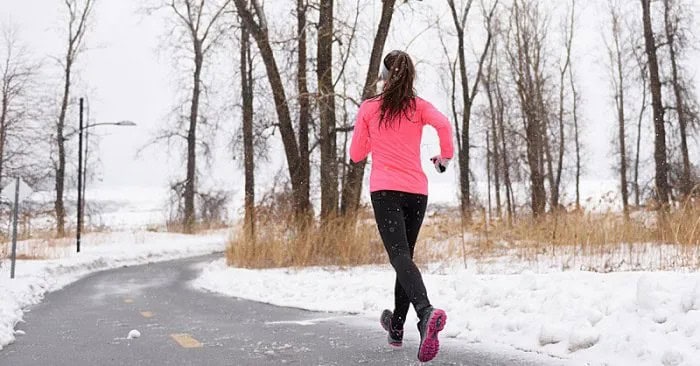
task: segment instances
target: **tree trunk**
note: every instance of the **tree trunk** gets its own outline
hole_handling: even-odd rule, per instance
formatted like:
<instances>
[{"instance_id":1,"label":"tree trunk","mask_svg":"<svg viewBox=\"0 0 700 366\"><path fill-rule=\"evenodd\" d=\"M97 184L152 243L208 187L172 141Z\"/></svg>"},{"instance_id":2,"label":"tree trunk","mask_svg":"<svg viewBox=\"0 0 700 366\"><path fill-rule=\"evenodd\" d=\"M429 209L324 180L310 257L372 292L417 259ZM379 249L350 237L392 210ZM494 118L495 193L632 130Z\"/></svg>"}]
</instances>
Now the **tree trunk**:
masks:
<instances>
[{"instance_id":1,"label":"tree trunk","mask_svg":"<svg viewBox=\"0 0 700 366\"><path fill-rule=\"evenodd\" d=\"M579 129L578 120L578 94L574 79L573 67L571 65L569 69L570 87L571 85L573 104L572 109L574 129L575 153L576 157L575 178L575 206L577 211L581 209L580 200L580 187L581 165Z\"/></svg>"},{"instance_id":2,"label":"tree trunk","mask_svg":"<svg viewBox=\"0 0 700 366\"><path fill-rule=\"evenodd\" d=\"M471 113L474 99L478 91L478 87L480 82L483 66L488 54L492 39L491 20L495 11L498 1L495 1L490 11L486 16L487 24L487 39L483 49L479 60L478 67L473 85L469 84L466 65L465 44L465 32L466 20L472 4L473 0L469 0L466 4L461 18L458 14L456 5L453 0L448 0L448 3L457 35L458 49L458 58L460 74L460 82L462 90L462 122L461 135L457 138L462 140L458 145L460 191L460 201L462 213L467 222L471 221L471 198L470 165L470 131Z\"/></svg>"},{"instance_id":3,"label":"tree trunk","mask_svg":"<svg viewBox=\"0 0 700 366\"><path fill-rule=\"evenodd\" d=\"M495 80L498 110L498 119L497 117L498 126L501 142L501 147L503 164L502 168L506 192L507 216L509 225L513 224L514 208L513 191L510 176L510 170L506 140L504 123L505 125L505 103L501 91L497 73Z\"/></svg>"},{"instance_id":4,"label":"tree trunk","mask_svg":"<svg viewBox=\"0 0 700 366\"><path fill-rule=\"evenodd\" d=\"M464 40L464 23L458 15L454 1L448 1L457 35L458 49L457 51L460 75L460 82L462 98L462 119L461 128L457 128L457 131L461 130L461 133L457 132L458 144L459 187L460 189L460 202L461 214L467 222L471 221L471 198L469 173L470 169L470 144L469 139L470 127L471 103L468 78L466 70L466 66ZM473 2L469 1L464 10L463 18L465 20Z\"/></svg>"},{"instance_id":5,"label":"tree trunk","mask_svg":"<svg viewBox=\"0 0 700 366\"><path fill-rule=\"evenodd\" d=\"M252 13L247 8L247 0L234 0L239 15L250 31L256 42L265 66L274 101L289 171L295 203L297 219L302 219L307 217L305 208L310 208L309 196L303 194L304 181L300 161L300 155L284 88L284 84L271 46L266 25L256 23Z\"/></svg>"},{"instance_id":6,"label":"tree trunk","mask_svg":"<svg viewBox=\"0 0 700 366\"><path fill-rule=\"evenodd\" d=\"M490 143L493 150L493 171L496 206L496 212L499 219L502 218L501 196L500 177L501 170L500 163L501 159L500 156L498 140L498 131L496 126L497 112L493 87L494 77L493 63L495 55L495 49L494 47L490 54L489 63L487 69L486 79L484 81L485 90L488 101L490 124L490 135L492 140Z\"/></svg>"},{"instance_id":7,"label":"tree trunk","mask_svg":"<svg viewBox=\"0 0 700 366\"><path fill-rule=\"evenodd\" d=\"M557 165L552 190L552 196L550 201L553 211L558 211L560 203L560 190L565 148L564 115L564 102L565 74L569 66L569 58L567 55L567 59L563 69L560 73L559 98L559 112L558 117L559 141L557 161Z\"/></svg>"},{"instance_id":8,"label":"tree trunk","mask_svg":"<svg viewBox=\"0 0 700 366\"><path fill-rule=\"evenodd\" d=\"M199 103L201 91L201 75L203 60L202 46L200 40L194 40L195 66L193 77L193 91L189 119L189 124L187 136L187 168L184 195L184 205L183 228L185 233L193 233L195 224L195 210L194 203L196 191L196 132L199 109Z\"/></svg>"},{"instance_id":9,"label":"tree trunk","mask_svg":"<svg viewBox=\"0 0 700 366\"><path fill-rule=\"evenodd\" d=\"M542 49L540 38L544 38L543 31L537 11L536 4L515 0L512 15L514 26L512 37L514 37L512 47L509 51L509 58L519 101L525 137L526 151L526 159L529 170L532 215L537 218L545 214L546 200L544 159L545 151L545 116L543 112L542 93L544 79L541 75L542 61L541 57Z\"/></svg>"},{"instance_id":10,"label":"tree trunk","mask_svg":"<svg viewBox=\"0 0 700 366\"><path fill-rule=\"evenodd\" d=\"M491 185L492 177L492 172L496 171L491 169L491 164L491 148L490 141L491 137L489 129L487 130L486 143L487 144L486 149L486 159L487 181L487 201L488 211L487 209L488 216L486 217L490 218L492 213L492 202L491 195L492 189ZM488 219L485 221L488 222Z\"/></svg>"},{"instance_id":11,"label":"tree trunk","mask_svg":"<svg viewBox=\"0 0 700 366\"><path fill-rule=\"evenodd\" d=\"M321 185L321 219L325 220L337 214L338 200L338 179L336 137L335 94L332 76L332 68L333 56L332 52L333 38L333 0L321 0L319 16L317 58L317 75L319 92L318 103L320 114L320 139L321 161L320 171Z\"/></svg>"},{"instance_id":12,"label":"tree trunk","mask_svg":"<svg viewBox=\"0 0 700 366\"><path fill-rule=\"evenodd\" d=\"M528 123L526 130L526 137L529 141L527 149L527 159L531 172L530 176L531 188L531 204L534 217L539 217L545 213L546 197L544 182L545 177L542 173L541 152L542 147L539 138L541 133L537 122Z\"/></svg>"},{"instance_id":13,"label":"tree trunk","mask_svg":"<svg viewBox=\"0 0 700 366\"><path fill-rule=\"evenodd\" d=\"M556 174L554 180L554 185L551 200L552 209L556 211L560 205L560 191L564 157L565 151L565 141L564 102L565 79L567 71L571 66L571 52L573 41L575 19L575 11L576 1L572 0L569 19L565 49L566 53L566 57L564 66L560 71L559 100L559 113L558 117L559 127L559 147Z\"/></svg>"},{"instance_id":14,"label":"tree trunk","mask_svg":"<svg viewBox=\"0 0 700 366\"><path fill-rule=\"evenodd\" d=\"M244 24L241 31L240 58L241 90L243 109L242 119L243 131L244 153L245 186L244 188L245 194L244 205L245 209L244 218L244 229L247 243L255 243L256 234L255 227L256 222L255 211L255 176L253 122L254 112L253 106L254 98L254 86L252 74L252 59L250 56L250 36Z\"/></svg>"},{"instance_id":15,"label":"tree trunk","mask_svg":"<svg viewBox=\"0 0 700 366\"><path fill-rule=\"evenodd\" d=\"M645 43L645 50L647 55L650 81L650 89L652 96L652 105L655 135L655 146L654 151L656 196L659 207L663 210L667 209L670 196L668 180L668 169L666 145L666 135L664 121L664 112L658 61L657 56L657 48L652 27L650 4L650 0L641 0L643 17L643 23Z\"/></svg>"},{"instance_id":16,"label":"tree trunk","mask_svg":"<svg viewBox=\"0 0 700 366\"><path fill-rule=\"evenodd\" d=\"M500 165L500 154L498 144L498 135L496 127L496 121L495 110L492 106L491 125L491 133L493 153L494 177L494 182L496 205L496 209L497 215L500 219L502 215L501 190L500 177L501 168ZM492 101L489 102L492 104Z\"/></svg>"},{"instance_id":17,"label":"tree trunk","mask_svg":"<svg viewBox=\"0 0 700 366\"><path fill-rule=\"evenodd\" d=\"M457 27L458 53L458 58L462 91L462 121L461 136L457 136L461 141L461 148L458 153L460 172L459 176L460 182L460 200L462 213L467 222L471 221L471 191L469 175L470 169L470 127L471 107L472 105L469 93L469 85L466 67L464 40L464 31L458 23L455 15L453 15Z\"/></svg>"},{"instance_id":18,"label":"tree trunk","mask_svg":"<svg viewBox=\"0 0 700 366\"><path fill-rule=\"evenodd\" d=\"M625 137L626 136L625 129L624 97L624 92L622 84L623 80L623 77L620 64L621 60L619 53L618 55L618 70L619 84L617 93L618 95L616 99L618 116L618 134L620 154L620 183L623 206L623 213L626 220L629 220L628 188L627 175L627 161Z\"/></svg>"},{"instance_id":19,"label":"tree trunk","mask_svg":"<svg viewBox=\"0 0 700 366\"><path fill-rule=\"evenodd\" d=\"M623 70L623 51L620 43L621 33L619 19L619 15L612 9L612 28L613 40L615 49L610 51L614 52L611 56L611 65L614 71L614 76L616 79L615 84L617 88L615 98L617 112L618 130L618 145L620 157L619 170L620 168L620 185L623 207L623 214L626 221L629 221L629 201L627 171L627 160L626 137L625 126L626 122L625 109L625 76Z\"/></svg>"},{"instance_id":20,"label":"tree trunk","mask_svg":"<svg viewBox=\"0 0 700 366\"><path fill-rule=\"evenodd\" d=\"M369 66L364 84L362 98L363 101L376 95L376 87L380 64L382 60L383 51L390 27L396 0L383 0L382 11L380 21L375 36L371 53ZM355 163L350 162L346 184L343 188L341 204L341 213L344 215L354 215L357 211L359 205L366 161Z\"/></svg>"},{"instance_id":21,"label":"tree trunk","mask_svg":"<svg viewBox=\"0 0 700 366\"><path fill-rule=\"evenodd\" d=\"M633 185L634 185L635 202L635 206L638 207L640 206L640 197L639 174L640 151L641 143L641 129L644 112L645 108L646 98L646 89L644 89L642 97L642 105L638 119L637 128L636 145L635 156Z\"/></svg>"},{"instance_id":22,"label":"tree trunk","mask_svg":"<svg viewBox=\"0 0 700 366\"><path fill-rule=\"evenodd\" d=\"M682 89L681 81L679 75L677 59L676 38L674 31L674 24L672 24L670 17L670 7L669 0L664 0L664 17L666 36L671 64L673 90L676 103L676 111L679 125L681 142L682 172L680 179L680 190L683 196L687 196L691 193L692 187L690 172L690 164L687 140L687 129L688 123Z\"/></svg>"},{"instance_id":23,"label":"tree trunk","mask_svg":"<svg viewBox=\"0 0 700 366\"><path fill-rule=\"evenodd\" d=\"M9 99L8 92L7 79L3 77L2 94L2 104L0 114L0 195L2 192L2 184L3 180L4 166L5 148L7 137L7 120Z\"/></svg>"},{"instance_id":24,"label":"tree trunk","mask_svg":"<svg viewBox=\"0 0 700 366\"><path fill-rule=\"evenodd\" d=\"M65 236L65 219L66 213L64 203L64 194L65 174L66 160L64 134L63 134L69 99L70 95L71 77L72 60L69 55L66 59L66 63L64 71L64 87L59 116L56 127L57 131L56 139L58 150L58 164L55 168L55 183L56 199L54 203L57 229L57 236L61 237ZM69 45L68 55L72 54L72 49Z\"/></svg>"},{"instance_id":25,"label":"tree trunk","mask_svg":"<svg viewBox=\"0 0 700 366\"><path fill-rule=\"evenodd\" d=\"M309 128L311 121L309 94L307 84L307 36L306 27L307 23L306 16L307 7L306 0L297 0L297 15L298 45L297 86L299 97L299 151L300 189L299 196L307 198L301 202L304 204L310 203L309 199L310 193L310 161L309 138ZM311 204L299 207L300 212L304 215L311 217Z\"/></svg>"},{"instance_id":26,"label":"tree trunk","mask_svg":"<svg viewBox=\"0 0 700 366\"><path fill-rule=\"evenodd\" d=\"M540 114L542 119L540 123L541 131L541 139L543 143L543 162L547 163L546 175L550 188L550 211L553 212L558 208L555 205L555 196L557 197L556 200L558 200L559 192L559 188L555 181L553 165L553 160L548 132L549 132L549 127L548 118L543 117L547 112L543 104L538 107L541 113Z\"/></svg>"}]
</instances>

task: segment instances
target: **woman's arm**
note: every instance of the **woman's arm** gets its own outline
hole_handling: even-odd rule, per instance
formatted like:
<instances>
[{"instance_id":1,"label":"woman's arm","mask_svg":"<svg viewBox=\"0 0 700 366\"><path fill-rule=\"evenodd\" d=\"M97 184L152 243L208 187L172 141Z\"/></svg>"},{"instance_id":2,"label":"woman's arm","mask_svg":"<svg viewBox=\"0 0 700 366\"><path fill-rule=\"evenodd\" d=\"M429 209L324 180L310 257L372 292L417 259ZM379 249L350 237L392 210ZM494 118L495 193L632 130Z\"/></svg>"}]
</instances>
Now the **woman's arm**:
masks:
<instances>
[{"instance_id":1,"label":"woman's arm","mask_svg":"<svg viewBox=\"0 0 700 366\"><path fill-rule=\"evenodd\" d=\"M447 117L439 111L430 103L426 101L423 101L422 106L422 123L431 125L431 126L436 129L439 139L441 152L440 157L444 159L452 159L454 154L453 138L451 125Z\"/></svg>"},{"instance_id":2,"label":"woman's arm","mask_svg":"<svg viewBox=\"0 0 700 366\"><path fill-rule=\"evenodd\" d=\"M370 143L368 125L365 117L366 111L365 104L363 103L360 108L357 115L352 139L350 147L350 157L353 162L358 163L366 158L370 151Z\"/></svg>"}]
</instances>

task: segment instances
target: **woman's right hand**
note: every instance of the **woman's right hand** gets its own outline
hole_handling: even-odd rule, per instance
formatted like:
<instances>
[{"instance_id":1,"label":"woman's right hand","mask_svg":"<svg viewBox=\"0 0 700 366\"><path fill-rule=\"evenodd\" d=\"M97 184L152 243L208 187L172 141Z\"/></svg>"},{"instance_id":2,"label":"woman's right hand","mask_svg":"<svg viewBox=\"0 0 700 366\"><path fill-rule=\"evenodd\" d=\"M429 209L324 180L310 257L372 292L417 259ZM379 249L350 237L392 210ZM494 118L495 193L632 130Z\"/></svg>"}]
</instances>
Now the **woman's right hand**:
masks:
<instances>
[{"instance_id":1,"label":"woman's right hand","mask_svg":"<svg viewBox=\"0 0 700 366\"><path fill-rule=\"evenodd\" d=\"M430 159L433 164L434 164L435 168L438 172L439 173L444 173L446 170L451 160L450 158L442 158L442 157L438 155L439 156L435 156Z\"/></svg>"}]
</instances>

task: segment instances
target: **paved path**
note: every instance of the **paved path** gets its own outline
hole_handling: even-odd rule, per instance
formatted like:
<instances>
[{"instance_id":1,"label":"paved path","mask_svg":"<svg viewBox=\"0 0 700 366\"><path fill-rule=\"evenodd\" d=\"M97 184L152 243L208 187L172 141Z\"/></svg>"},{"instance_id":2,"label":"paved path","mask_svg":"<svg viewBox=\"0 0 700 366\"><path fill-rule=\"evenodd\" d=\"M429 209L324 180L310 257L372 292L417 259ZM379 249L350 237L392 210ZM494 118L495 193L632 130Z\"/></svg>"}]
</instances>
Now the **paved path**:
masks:
<instances>
[{"instance_id":1,"label":"paved path","mask_svg":"<svg viewBox=\"0 0 700 366\"><path fill-rule=\"evenodd\" d=\"M397 365L416 365L417 337L409 331L403 349L395 350L385 345L385 334L374 320L346 314L320 313L279 307L206 293L193 289L189 284L202 266L216 257L209 256L197 258L116 269L91 275L57 292L48 294L44 301L25 315L25 322L17 326L27 334L0 352L0 366L49 365L93 366L98 365ZM429 365L470 365L479 366L502 365L562 365L557 361L530 354L509 351L496 354L464 347L455 340L444 339L440 355ZM132 328L142 332L139 339L125 339Z\"/></svg>"}]
</instances>

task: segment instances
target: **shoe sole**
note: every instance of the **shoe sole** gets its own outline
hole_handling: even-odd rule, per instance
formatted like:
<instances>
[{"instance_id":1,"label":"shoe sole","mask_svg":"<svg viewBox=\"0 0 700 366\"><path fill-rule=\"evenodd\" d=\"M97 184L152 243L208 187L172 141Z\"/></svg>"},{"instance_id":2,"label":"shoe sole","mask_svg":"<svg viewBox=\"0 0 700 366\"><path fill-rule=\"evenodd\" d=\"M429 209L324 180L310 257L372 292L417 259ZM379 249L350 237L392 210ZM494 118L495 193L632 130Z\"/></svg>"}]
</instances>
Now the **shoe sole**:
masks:
<instances>
[{"instance_id":1,"label":"shoe sole","mask_svg":"<svg viewBox=\"0 0 700 366\"><path fill-rule=\"evenodd\" d=\"M443 310L437 309L431 313L428 323L425 337L420 346L418 356L419 361L423 362L427 362L435 358L439 351L439 344L438 333L443 330L446 323L446 314Z\"/></svg>"},{"instance_id":2,"label":"shoe sole","mask_svg":"<svg viewBox=\"0 0 700 366\"><path fill-rule=\"evenodd\" d=\"M390 311L386 310L385 309L380 318L380 324L385 331L389 332L389 330L387 326L384 321L385 318L390 317L393 315ZM402 342L396 342L388 341L389 345L394 348L401 348L402 346Z\"/></svg>"}]
</instances>

